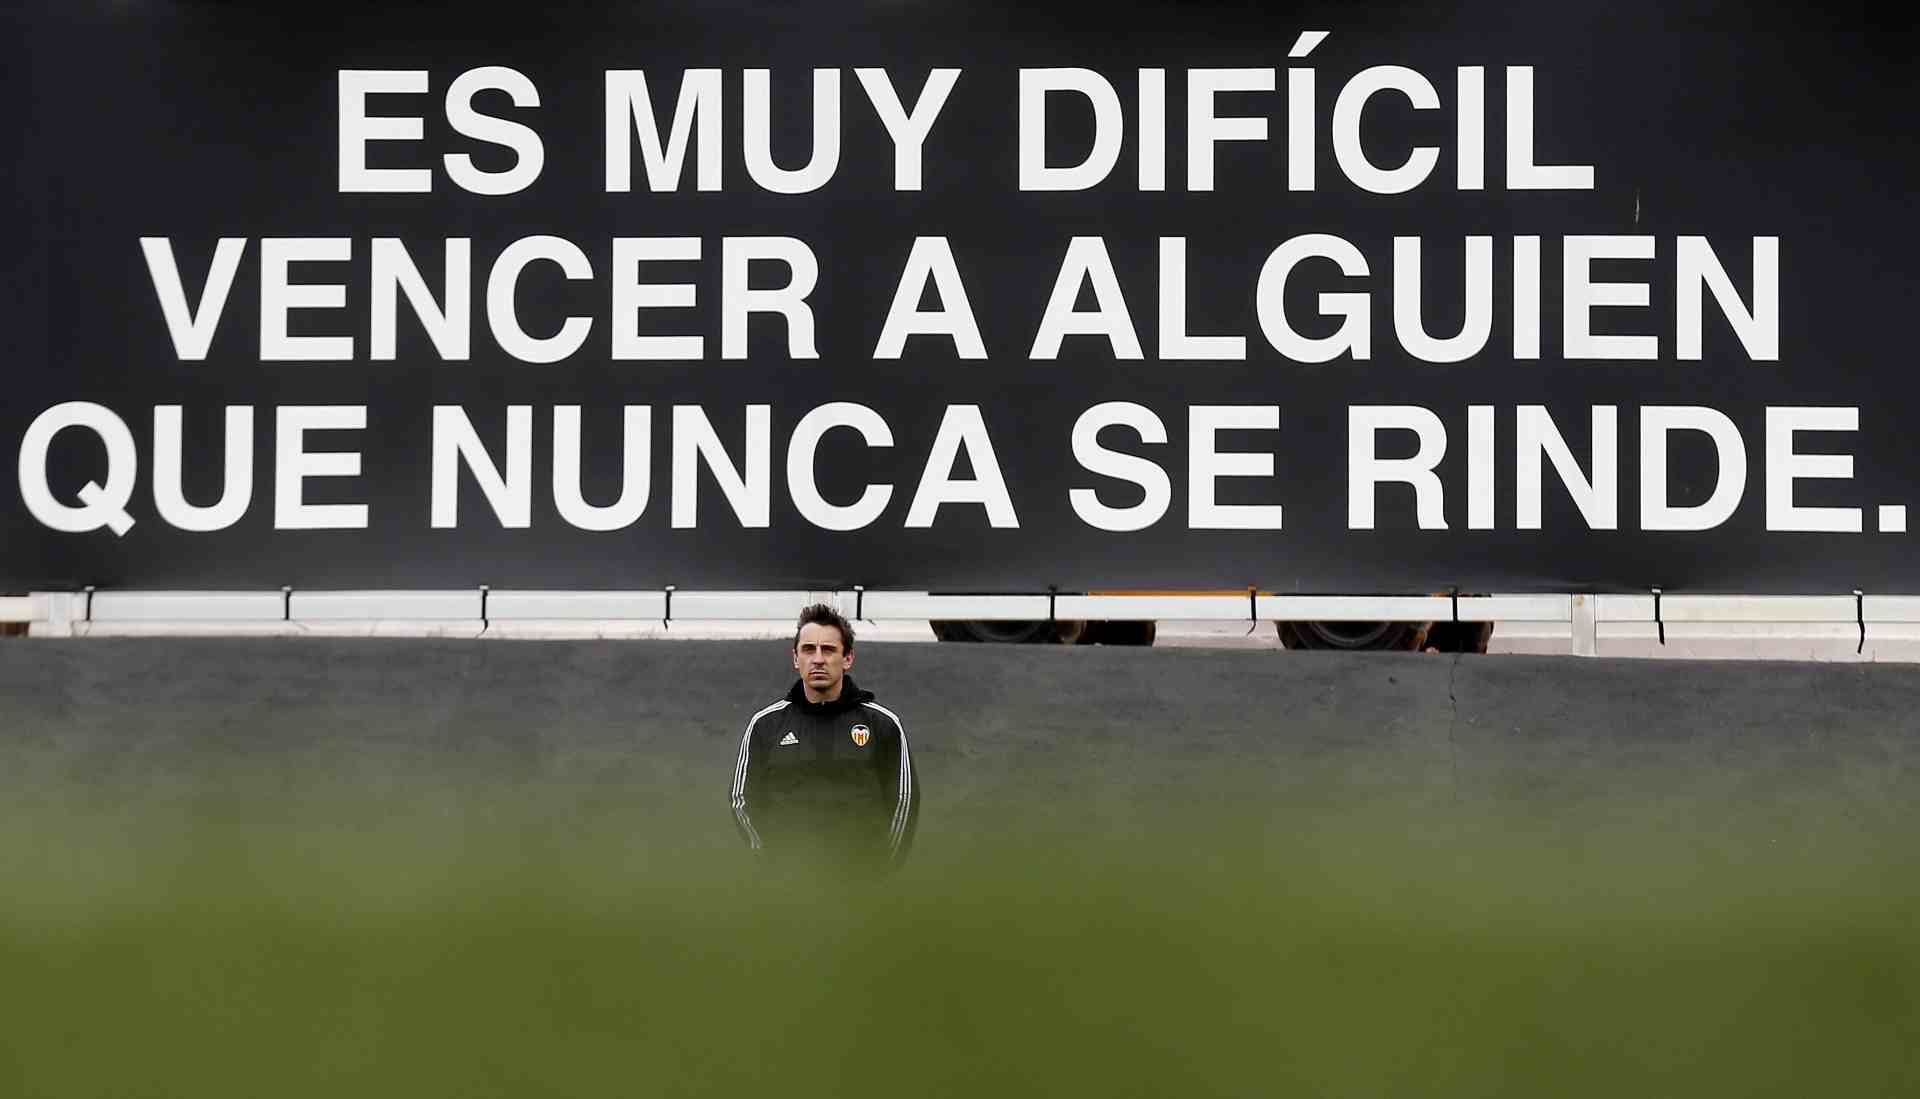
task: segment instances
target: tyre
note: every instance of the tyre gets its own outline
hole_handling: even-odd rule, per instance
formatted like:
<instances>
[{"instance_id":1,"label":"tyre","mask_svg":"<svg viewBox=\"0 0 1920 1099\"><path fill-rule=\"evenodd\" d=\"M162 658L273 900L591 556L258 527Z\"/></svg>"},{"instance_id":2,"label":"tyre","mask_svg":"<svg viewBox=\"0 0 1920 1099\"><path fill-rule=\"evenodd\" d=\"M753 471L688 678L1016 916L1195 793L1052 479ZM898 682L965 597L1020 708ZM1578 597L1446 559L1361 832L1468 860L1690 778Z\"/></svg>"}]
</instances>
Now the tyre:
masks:
<instances>
[{"instance_id":1,"label":"tyre","mask_svg":"<svg viewBox=\"0 0 1920 1099\"><path fill-rule=\"evenodd\" d=\"M1012 644L1059 642L1065 644L1075 644L1081 641L1087 630L1087 622L1070 620L1047 621L983 620L952 620L932 622L934 633L943 641Z\"/></svg>"},{"instance_id":2,"label":"tyre","mask_svg":"<svg viewBox=\"0 0 1920 1099\"><path fill-rule=\"evenodd\" d=\"M1411 651L1422 647L1431 624L1412 622L1281 621L1275 623L1280 641L1288 649L1363 651Z\"/></svg>"}]
</instances>

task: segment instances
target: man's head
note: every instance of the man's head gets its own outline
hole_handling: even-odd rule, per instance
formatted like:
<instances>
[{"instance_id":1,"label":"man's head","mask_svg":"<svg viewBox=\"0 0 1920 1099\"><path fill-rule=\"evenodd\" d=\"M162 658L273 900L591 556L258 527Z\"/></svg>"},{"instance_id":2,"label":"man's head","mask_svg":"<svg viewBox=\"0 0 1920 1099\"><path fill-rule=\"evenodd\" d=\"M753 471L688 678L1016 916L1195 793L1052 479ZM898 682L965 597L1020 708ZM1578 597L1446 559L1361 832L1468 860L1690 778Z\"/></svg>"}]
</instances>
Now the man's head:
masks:
<instances>
[{"instance_id":1,"label":"man's head","mask_svg":"<svg viewBox=\"0 0 1920 1099\"><path fill-rule=\"evenodd\" d=\"M793 666L808 699L815 702L838 699L846 672L853 664L854 631L847 620L828 605L818 603L803 610L799 618L793 649Z\"/></svg>"}]
</instances>

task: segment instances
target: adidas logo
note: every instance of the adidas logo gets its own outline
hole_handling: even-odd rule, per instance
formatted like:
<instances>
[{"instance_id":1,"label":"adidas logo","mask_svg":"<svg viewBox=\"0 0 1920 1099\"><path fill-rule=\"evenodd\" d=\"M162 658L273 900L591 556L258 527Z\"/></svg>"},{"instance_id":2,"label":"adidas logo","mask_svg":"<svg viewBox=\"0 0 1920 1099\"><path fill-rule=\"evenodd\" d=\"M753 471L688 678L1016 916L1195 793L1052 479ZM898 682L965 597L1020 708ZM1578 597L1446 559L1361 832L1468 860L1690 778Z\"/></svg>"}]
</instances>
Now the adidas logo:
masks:
<instances>
[{"instance_id":1,"label":"adidas logo","mask_svg":"<svg viewBox=\"0 0 1920 1099\"><path fill-rule=\"evenodd\" d=\"M788 731L783 738L778 742L779 746L797 745L799 742L796 736L792 731Z\"/></svg>"}]
</instances>

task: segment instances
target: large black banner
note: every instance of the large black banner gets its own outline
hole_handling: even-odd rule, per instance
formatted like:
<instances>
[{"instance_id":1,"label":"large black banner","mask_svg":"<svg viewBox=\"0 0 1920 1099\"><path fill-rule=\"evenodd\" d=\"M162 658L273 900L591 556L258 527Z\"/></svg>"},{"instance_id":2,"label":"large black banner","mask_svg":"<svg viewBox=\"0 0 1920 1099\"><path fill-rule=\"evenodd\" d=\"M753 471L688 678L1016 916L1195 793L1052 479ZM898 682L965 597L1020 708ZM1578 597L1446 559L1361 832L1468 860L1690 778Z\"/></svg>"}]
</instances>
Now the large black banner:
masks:
<instances>
[{"instance_id":1,"label":"large black banner","mask_svg":"<svg viewBox=\"0 0 1920 1099\"><path fill-rule=\"evenodd\" d=\"M1512 22L1493 6L1294 8L1118 3L1087 20L953 5L556 5L485 18L468 8L352 7L290 17L273 4L32 4L9 18L12 146L0 452L18 467L0 498L0 588L867 586L982 591L1256 587L1300 592L1470 590L1920 591L1908 510L1920 502L1920 458L1906 426L1914 400L1916 96L1911 36L1802 27L1748 12L1736 28L1568 16Z\"/></svg>"}]
</instances>

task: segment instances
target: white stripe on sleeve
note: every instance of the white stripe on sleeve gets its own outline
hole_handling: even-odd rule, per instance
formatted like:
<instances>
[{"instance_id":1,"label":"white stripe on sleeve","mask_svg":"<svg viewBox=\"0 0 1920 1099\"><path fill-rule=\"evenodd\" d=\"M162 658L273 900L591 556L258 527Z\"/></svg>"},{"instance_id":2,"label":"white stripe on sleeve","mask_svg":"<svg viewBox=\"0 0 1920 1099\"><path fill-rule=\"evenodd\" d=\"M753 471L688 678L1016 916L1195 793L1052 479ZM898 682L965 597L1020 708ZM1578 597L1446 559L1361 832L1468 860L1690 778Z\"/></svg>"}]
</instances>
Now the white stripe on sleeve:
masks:
<instances>
[{"instance_id":1,"label":"white stripe on sleeve","mask_svg":"<svg viewBox=\"0 0 1920 1099\"><path fill-rule=\"evenodd\" d=\"M900 766L898 782L898 799L895 813L890 824L890 852L896 852L903 837L909 818L914 796L913 774L908 741L903 722L896 714L877 703L869 701L862 704L885 715L893 721L899 733L900 743Z\"/></svg>"},{"instance_id":2,"label":"white stripe on sleeve","mask_svg":"<svg viewBox=\"0 0 1920 1099\"><path fill-rule=\"evenodd\" d=\"M758 719L789 706L789 700L781 700L755 713L748 721L740 743L731 791L731 804L736 819L748 837L751 848L757 850L762 848L761 840L751 821L747 810L745 794L752 731Z\"/></svg>"}]
</instances>

